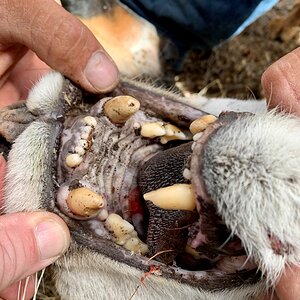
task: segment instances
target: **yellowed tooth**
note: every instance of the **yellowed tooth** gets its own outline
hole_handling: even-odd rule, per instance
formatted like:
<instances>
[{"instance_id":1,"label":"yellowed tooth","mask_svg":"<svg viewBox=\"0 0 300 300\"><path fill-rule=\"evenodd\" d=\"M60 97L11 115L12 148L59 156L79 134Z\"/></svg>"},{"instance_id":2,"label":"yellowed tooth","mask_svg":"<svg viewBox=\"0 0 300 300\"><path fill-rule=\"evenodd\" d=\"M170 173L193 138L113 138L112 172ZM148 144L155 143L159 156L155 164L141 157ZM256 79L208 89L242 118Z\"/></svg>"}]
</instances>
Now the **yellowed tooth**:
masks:
<instances>
[{"instance_id":1,"label":"yellowed tooth","mask_svg":"<svg viewBox=\"0 0 300 300\"><path fill-rule=\"evenodd\" d=\"M166 134L166 130L163 122L149 122L151 123L146 123L141 126L141 136L148 138L153 138L162 136Z\"/></svg>"},{"instance_id":2,"label":"yellowed tooth","mask_svg":"<svg viewBox=\"0 0 300 300\"><path fill-rule=\"evenodd\" d=\"M141 254L141 255L145 255L148 251L148 246L142 242L137 238L135 237L131 237L133 238L129 238L124 245L124 249L125 248L130 251Z\"/></svg>"},{"instance_id":3,"label":"yellowed tooth","mask_svg":"<svg viewBox=\"0 0 300 300\"><path fill-rule=\"evenodd\" d=\"M190 184L174 184L174 185L158 189L147 193L143 195L144 199L150 201L155 205L163 209L174 210L189 210L191 211L195 209L196 205L195 197Z\"/></svg>"},{"instance_id":4,"label":"yellowed tooth","mask_svg":"<svg viewBox=\"0 0 300 300\"><path fill-rule=\"evenodd\" d=\"M160 142L163 144L165 144L170 141L175 140L183 140L187 139L186 135L176 126L171 124L165 124L164 127L166 131L165 135L161 137Z\"/></svg>"},{"instance_id":5,"label":"yellowed tooth","mask_svg":"<svg viewBox=\"0 0 300 300\"><path fill-rule=\"evenodd\" d=\"M92 127L95 128L97 124L97 121L94 117L90 116L85 116L87 117L83 117L85 118L83 119L87 126L88 125Z\"/></svg>"},{"instance_id":6,"label":"yellowed tooth","mask_svg":"<svg viewBox=\"0 0 300 300\"><path fill-rule=\"evenodd\" d=\"M217 119L215 116L211 115L205 115L195 120L191 123L189 128L192 134L194 135L205 130L208 126L209 124L214 123Z\"/></svg>"},{"instance_id":7,"label":"yellowed tooth","mask_svg":"<svg viewBox=\"0 0 300 300\"><path fill-rule=\"evenodd\" d=\"M72 190L71 192L70 192L66 201L70 211L76 215L85 217L89 217L95 215L104 205L104 201L101 195L98 194L87 188L83 187Z\"/></svg>"},{"instance_id":8,"label":"yellowed tooth","mask_svg":"<svg viewBox=\"0 0 300 300\"><path fill-rule=\"evenodd\" d=\"M80 146L76 146L75 148L75 152L81 156L83 156L85 153L85 149L84 148Z\"/></svg>"},{"instance_id":9,"label":"yellowed tooth","mask_svg":"<svg viewBox=\"0 0 300 300\"><path fill-rule=\"evenodd\" d=\"M119 124L125 123L131 116L139 110L140 106L140 102L136 99L130 96L118 96L114 98L107 101L104 105L104 112L107 117L114 123Z\"/></svg>"},{"instance_id":10,"label":"yellowed tooth","mask_svg":"<svg viewBox=\"0 0 300 300\"><path fill-rule=\"evenodd\" d=\"M79 166L83 160L82 155L81 157L78 153L74 153L72 154L68 154L66 157L66 158L65 162L68 167L73 168Z\"/></svg>"},{"instance_id":11,"label":"yellowed tooth","mask_svg":"<svg viewBox=\"0 0 300 300\"><path fill-rule=\"evenodd\" d=\"M118 215L114 213L110 213L105 222L106 227L114 236L116 240L115 241L117 244L122 246L128 250L144 255L148 252L148 248L146 244L145 244L138 238L137 233L134 229L133 225L128 222Z\"/></svg>"}]
</instances>

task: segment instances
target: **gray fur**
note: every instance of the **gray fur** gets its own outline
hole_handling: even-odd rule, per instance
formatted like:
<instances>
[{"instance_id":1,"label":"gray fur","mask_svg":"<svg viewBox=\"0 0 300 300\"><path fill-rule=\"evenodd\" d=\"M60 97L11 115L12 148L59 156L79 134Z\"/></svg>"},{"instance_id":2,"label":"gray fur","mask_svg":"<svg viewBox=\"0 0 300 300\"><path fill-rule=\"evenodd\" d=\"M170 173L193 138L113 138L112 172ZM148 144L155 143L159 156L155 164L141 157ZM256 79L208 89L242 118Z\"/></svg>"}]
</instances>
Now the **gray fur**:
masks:
<instances>
[{"instance_id":1,"label":"gray fur","mask_svg":"<svg viewBox=\"0 0 300 300\"><path fill-rule=\"evenodd\" d=\"M279 116L273 113L258 117L251 117L239 120L229 127L220 130L210 142L206 155L206 165L204 170L208 191L218 207L219 212L227 224L241 239L250 255L257 260L264 271L268 271L271 279L276 279L286 263L296 263L299 259L297 238L299 234L298 202L300 187L296 185L300 179L299 166L300 149L295 142L300 133L300 122L294 118ZM54 265L56 285L63 299L129 299L135 293L134 299L215 299L255 299L263 293L265 285L264 281L227 290L220 286L217 291L205 291L205 287L193 287L161 276L149 275L145 280L145 286L141 282L144 272L73 243L72 249ZM53 183L51 175L51 163L55 156L53 152L56 138L59 132L60 125L55 118L51 118L53 112L57 113L62 109L59 100L58 91L63 85L63 78L55 72L42 80L30 94L27 108L39 118L23 131L16 140L9 157L6 181L5 199L7 212L20 211L30 211L42 209L53 209ZM265 233L260 229L268 227L279 239L294 247L294 251L273 260ZM265 154L266 158L256 157L268 165L264 166L265 186L255 185L249 190L244 190L244 184L251 181L254 173L260 174L261 164L255 165L255 156L258 150ZM229 165L230 182L224 169L217 164L219 162ZM251 197L260 188L260 198ZM245 171L245 175L232 177L240 172ZM176 97L176 101L184 102L183 98ZM249 162L255 171L249 169ZM216 100L217 107L222 101ZM242 153L246 153L244 157L238 157ZM283 164L290 158L290 163ZM216 176L217 172L224 176ZM202 276L208 276L205 271ZM46 114L49 118L43 119ZM290 206L286 205L287 200Z\"/></svg>"}]
</instances>

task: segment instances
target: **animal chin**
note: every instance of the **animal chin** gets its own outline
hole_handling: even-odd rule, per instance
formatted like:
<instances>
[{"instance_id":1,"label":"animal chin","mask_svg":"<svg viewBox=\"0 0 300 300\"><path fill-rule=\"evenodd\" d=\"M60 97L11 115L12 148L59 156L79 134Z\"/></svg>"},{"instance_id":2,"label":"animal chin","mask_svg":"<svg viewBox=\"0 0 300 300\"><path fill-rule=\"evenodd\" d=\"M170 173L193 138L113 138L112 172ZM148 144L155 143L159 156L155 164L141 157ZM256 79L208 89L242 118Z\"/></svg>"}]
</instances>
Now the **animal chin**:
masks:
<instances>
[{"instance_id":1,"label":"animal chin","mask_svg":"<svg viewBox=\"0 0 300 300\"><path fill-rule=\"evenodd\" d=\"M104 97L95 105L82 111L70 110L65 119L58 150L55 179L58 184L57 193L57 207L64 214L75 240L80 244L116 260L148 272L150 266L155 266L160 275L178 280L197 286L201 283L209 283L207 288L217 287L218 278L228 287L255 281L260 277L253 276L257 270L256 266L247 256L239 239L228 230L207 193L202 175L202 165L201 158L207 142L220 127L236 119L238 114L224 114L214 123L208 126L204 132L194 135L194 141L189 133L143 110L139 110L140 104L136 99L128 96Z\"/></svg>"}]
</instances>

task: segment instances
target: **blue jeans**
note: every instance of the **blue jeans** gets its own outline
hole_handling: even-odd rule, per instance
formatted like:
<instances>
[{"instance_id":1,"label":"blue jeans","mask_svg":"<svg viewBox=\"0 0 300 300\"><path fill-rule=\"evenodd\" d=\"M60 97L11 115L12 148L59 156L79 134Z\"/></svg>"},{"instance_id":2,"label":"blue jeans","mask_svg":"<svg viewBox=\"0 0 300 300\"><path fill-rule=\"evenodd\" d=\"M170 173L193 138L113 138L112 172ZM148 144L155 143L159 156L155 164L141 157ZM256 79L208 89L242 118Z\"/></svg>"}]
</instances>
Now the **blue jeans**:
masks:
<instances>
[{"instance_id":1,"label":"blue jeans","mask_svg":"<svg viewBox=\"0 0 300 300\"><path fill-rule=\"evenodd\" d=\"M278 2L275 0L182 0L120 0L139 15L153 23L160 32L168 37L183 51L192 48L210 49L214 46L227 39L234 34L239 32L247 25L252 22Z\"/></svg>"}]
</instances>

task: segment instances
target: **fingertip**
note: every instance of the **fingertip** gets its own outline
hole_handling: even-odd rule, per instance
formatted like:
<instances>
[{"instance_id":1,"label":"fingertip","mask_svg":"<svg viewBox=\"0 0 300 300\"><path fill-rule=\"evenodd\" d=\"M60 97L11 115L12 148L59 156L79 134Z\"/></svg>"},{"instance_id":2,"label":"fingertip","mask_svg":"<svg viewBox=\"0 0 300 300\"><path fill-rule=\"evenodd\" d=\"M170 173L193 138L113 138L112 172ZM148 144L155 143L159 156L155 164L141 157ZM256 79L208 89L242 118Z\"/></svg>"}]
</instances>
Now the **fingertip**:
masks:
<instances>
[{"instance_id":1,"label":"fingertip","mask_svg":"<svg viewBox=\"0 0 300 300\"><path fill-rule=\"evenodd\" d=\"M119 80L119 73L117 68L115 64L108 54L100 50L93 53L87 62L83 73L86 79L90 86L87 87L90 91L95 92L107 92L113 89L117 84Z\"/></svg>"}]
</instances>

